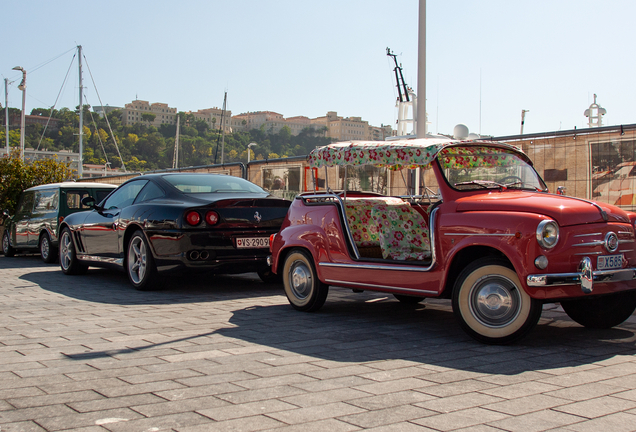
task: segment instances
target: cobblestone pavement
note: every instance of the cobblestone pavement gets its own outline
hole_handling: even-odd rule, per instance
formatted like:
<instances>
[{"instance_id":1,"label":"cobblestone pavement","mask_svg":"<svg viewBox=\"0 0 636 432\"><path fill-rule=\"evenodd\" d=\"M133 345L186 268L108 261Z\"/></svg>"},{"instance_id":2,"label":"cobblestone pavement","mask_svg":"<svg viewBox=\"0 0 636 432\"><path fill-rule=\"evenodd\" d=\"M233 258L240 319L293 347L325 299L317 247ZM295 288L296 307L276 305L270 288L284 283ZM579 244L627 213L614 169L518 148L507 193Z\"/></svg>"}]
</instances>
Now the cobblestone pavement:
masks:
<instances>
[{"instance_id":1,"label":"cobblestone pavement","mask_svg":"<svg viewBox=\"0 0 636 432\"><path fill-rule=\"evenodd\" d=\"M574 324L556 305L545 307L539 326L519 344L501 347L483 345L469 339L455 322L448 301L428 301L425 306L404 306L385 294L332 288L326 304L319 313L298 313L289 306L280 285L265 285L253 274L229 277L207 275L170 277L165 290L139 293L130 287L123 273L93 268L84 276L64 276L57 266L42 264L37 257L0 258L0 431L225 431L476 431L636 431L636 317L612 330L591 331Z\"/></svg>"}]
</instances>

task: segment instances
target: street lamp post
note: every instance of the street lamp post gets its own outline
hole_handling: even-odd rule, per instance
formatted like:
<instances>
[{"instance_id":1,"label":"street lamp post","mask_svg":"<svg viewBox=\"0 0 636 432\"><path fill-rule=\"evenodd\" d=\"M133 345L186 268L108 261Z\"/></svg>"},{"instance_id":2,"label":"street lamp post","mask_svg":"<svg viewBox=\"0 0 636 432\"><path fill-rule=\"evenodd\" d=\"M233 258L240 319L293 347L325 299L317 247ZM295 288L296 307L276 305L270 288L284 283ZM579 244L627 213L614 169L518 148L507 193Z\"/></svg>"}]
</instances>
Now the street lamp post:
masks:
<instances>
[{"instance_id":1,"label":"street lamp post","mask_svg":"<svg viewBox=\"0 0 636 432\"><path fill-rule=\"evenodd\" d=\"M25 103L26 97L25 99L26 91L26 70L19 66L17 66L12 69L14 70L18 70L22 71L23 76L22 81L18 87L23 93L22 98L21 124L20 146L21 152L21 159L23 163L25 159L24 151L25 151L24 141L25 137Z\"/></svg>"},{"instance_id":2,"label":"street lamp post","mask_svg":"<svg viewBox=\"0 0 636 432\"><path fill-rule=\"evenodd\" d=\"M248 153L247 158L247 162L249 165L251 157L251 152L250 148L257 145L258 144L253 142L249 144L248 143L247 149Z\"/></svg>"}]
</instances>

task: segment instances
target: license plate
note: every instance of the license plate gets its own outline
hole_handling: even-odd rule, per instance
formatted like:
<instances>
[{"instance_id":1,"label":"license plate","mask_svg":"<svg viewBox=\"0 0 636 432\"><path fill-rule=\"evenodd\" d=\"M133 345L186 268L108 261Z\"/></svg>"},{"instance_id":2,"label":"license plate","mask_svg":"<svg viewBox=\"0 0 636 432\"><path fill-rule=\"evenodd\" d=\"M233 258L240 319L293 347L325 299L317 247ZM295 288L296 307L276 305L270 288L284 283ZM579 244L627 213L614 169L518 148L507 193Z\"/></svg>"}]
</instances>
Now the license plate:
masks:
<instances>
[{"instance_id":1,"label":"license plate","mask_svg":"<svg viewBox=\"0 0 636 432\"><path fill-rule=\"evenodd\" d=\"M619 269L623 267L623 254L618 254L620 255L600 256L597 259L597 270Z\"/></svg>"},{"instance_id":2,"label":"license plate","mask_svg":"<svg viewBox=\"0 0 636 432\"><path fill-rule=\"evenodd\" d=\"M269 237L259 237L255 238L236 238L236 248L269 248Z\"/></svg>"}]
</instances>

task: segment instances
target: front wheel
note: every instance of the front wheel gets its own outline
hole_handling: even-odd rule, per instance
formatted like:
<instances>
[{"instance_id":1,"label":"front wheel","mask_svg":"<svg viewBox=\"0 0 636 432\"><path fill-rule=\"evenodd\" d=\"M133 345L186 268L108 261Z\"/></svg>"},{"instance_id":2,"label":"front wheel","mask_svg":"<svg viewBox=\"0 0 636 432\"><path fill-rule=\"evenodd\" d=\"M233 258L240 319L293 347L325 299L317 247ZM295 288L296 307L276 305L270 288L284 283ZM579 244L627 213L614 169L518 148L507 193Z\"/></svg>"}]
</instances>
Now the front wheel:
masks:
<instances>
[{"instance_id":1,"label":"front wheel","mask_svg":"<svg viewBox=\"0 0 636 432\"><path fill-rule=\"evenodd\" d=\"M632 290L598 297L589 297L564 301L560 302L562 307L566 313L571 319L584 327L598 329L605 329L613 327L620 324L630 317L636 309L636 291Z\"/></svg>"},{"instance_id":2,"label":"front wheel","mask_svg":"<svg viewBox=\"0 0 636 432\"><path fill-rule=\"evenodd\" d=\"M463 329L472 337L481 342L491 344L507 344L523 338L536 324L541 316L542 308L541 302L530 297L523 289L516 273L510 267L506 261L496 258L483 258L475 261L466 267L460 274L454 286L452 302L453 311Z\"/></svg>"},{"instance_id":3,"label":"front wheel","mask_svg":"<svg viewBox=\"0 0 636 432\"><path fill-rule=\"evenodd\" d=\"M316 311L323 306L327 298L329 286L319 280L315 268L312 257L306 251L299 249L295 249L290 252L285 261L282 275L285 293L292 307L301 311Z\"/></svg>"},{"instance_id":4,"label":"front wheel","mask_svg":"<svg viewBox=\"0 0 636 432\"><path fill-rule=\"evenodd\" d=\"M49 235L45 231L40 238L39 247L41 258L45 263L53 263L57 257L56 250L52 246L51 241Z\"/></svg>"},{"instance_id":5,"label":"front wheel","mask_svg":"<svg viewBox=\"0 0 636 432\"><path fill-rule=\"evenodd\" d=\"M132 236L128 244L128 248L126 264L126 268L129 279L131 283L136 289L141 291L150 290L158 288L158 273L153 258L152 254L145 237L141 231L136 231Z\"/></svg>"},{"instance_id":6,"label":"front wheel","mask_svg":"<svg viewBox=\"0 0 636 432\"><path fill-rule=\"evenodd\" d=\"M77 258L76 251L71 232L69 228L64 228L60 237L59 246L60 266L64 274L71 275L84 274L88 270L88 266L80 262Z\"/></svg>"},{"instance_id":7,"label":"front wheel","mask_svg":"<svg viewBox=\"0 0 636 432\"><path fill-rule=\"evenodd\" d=\"M15 256L16 252L15 248L13 248L10 244L10 242L8 230L5 229L4 233L2 237L2 246L3 252L5 257L11 257Z\"/></svg>"}]
</instances>

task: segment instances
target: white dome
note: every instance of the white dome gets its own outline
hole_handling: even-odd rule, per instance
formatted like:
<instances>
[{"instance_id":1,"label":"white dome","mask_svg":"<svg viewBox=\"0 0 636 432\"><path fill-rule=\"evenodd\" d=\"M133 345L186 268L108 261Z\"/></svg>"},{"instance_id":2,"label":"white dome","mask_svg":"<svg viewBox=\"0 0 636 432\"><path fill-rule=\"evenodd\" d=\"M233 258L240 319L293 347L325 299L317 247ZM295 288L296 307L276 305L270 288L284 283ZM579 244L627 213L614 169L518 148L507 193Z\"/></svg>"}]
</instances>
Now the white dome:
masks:
<instances>
[{"instance_id":1,"label":"white dome","mask_svg":"<svg viewBox=\"0 0 636 432\"><path fill-rule=\"evenodd\" d=\"M459 140L467 138L469 134L469 130L467 126L463 124L459 124L454 127L453 135L455 139L459 139Z\"/></svg>"}]
</instances>

